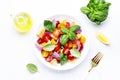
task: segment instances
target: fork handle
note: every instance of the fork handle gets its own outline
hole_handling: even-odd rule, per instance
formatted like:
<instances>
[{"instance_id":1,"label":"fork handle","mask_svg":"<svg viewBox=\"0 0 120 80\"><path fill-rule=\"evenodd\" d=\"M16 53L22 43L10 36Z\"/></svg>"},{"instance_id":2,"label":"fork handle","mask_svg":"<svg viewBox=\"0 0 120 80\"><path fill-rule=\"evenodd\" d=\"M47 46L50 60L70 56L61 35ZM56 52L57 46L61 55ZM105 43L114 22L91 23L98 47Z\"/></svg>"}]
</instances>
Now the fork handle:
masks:
<instances>
[{"instance_id":1,"label":"fork handle","mask_svg":"<svg viewBox=\"0 0 120 80\"><path fill-rule=\"evenodd\" d=\"M87 71L90 72L93 68L93 66L91 66L91 68Z\"/></svg>"}]
</instances>

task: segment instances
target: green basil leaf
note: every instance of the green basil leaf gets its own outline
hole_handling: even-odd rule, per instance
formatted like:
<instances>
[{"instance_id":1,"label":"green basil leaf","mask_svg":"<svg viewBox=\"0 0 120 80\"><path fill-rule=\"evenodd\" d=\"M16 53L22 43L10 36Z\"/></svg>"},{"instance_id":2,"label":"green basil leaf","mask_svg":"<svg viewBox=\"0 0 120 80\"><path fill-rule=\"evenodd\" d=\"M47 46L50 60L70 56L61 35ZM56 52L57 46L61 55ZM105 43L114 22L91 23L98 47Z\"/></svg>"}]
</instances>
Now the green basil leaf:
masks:
<instances>
[{"instance_id":1,"label":"green basil leaf","mask_svg":"<svg viewBox=\"0 0 120 80\"><path fill-rule=\"evenodd\" d=\"M67 56L68 55L66 55L63 53L61 53L60 56L60 64L63 65L66 63L67 63L67 59L68 61Z\"/></svg>"},{"instance_id":2,"label":"green basil leaf","mask_svg":"<svg viewBox=\"0 0 120 80\"><path fill-rule=\"evenodd\" d=\"M44 20L44 26L47 31L52 32L53 32L55 28L55 24L54 26L53 23L49 20Z\"/></svg>"},{"instance_id":3,"label":"green basil leaf","mask_svg":"<svg viewBox=\"0 0 120 80\"><path fill-rule=\"evenodd\" d=\"M100 0L94 0L94 3L98 5Z\"/></svg>"},{"instance_id":4,"label":"green basil leaf","mask_svg":"<svg viewBox=\"0 0 120 80\"><path fill-rule=\"evenodd\" d=\"M99 3L105 3L105 0L99 0Z\"/></svg>"},{"instance_id":5,"label":"green basil leaf","mask_svg":"<svg viewBox=\"0 0 120 80\"><path fill-rule=\"evenodd\" d=\"M90 13L88 16L89 19L94 22L95 20L94 13Z\"/></svg>"},{"instance_id":6,"label":"green basil leaf","mask_svg":"<svg viewBox=\"0 0 120 80\"><path fill-rule=\"evenodd\" d=\"M80 57L81 55L81 53L76 49L71 49L70 51L71 55L73 55L75 57Z\"/></svg>"},{"instance_id":7,"label":"green basil leaf","mask_svg":"<svg viewBox=\"0 0 120 80\"><path fill-rule=\"evenodd\" d=\"M54 44L48 44L44 46L43 49L43 50L47 51L51 51L54 50L55 46Z\"/></svg>"},{"instance_id":8,"label":"green basil leaf","mask_svg":"<svg viewBox=\"0 0 120 80\"><path fill-rule=\"evenodd\" d=\"M100 3L98 6L98 10L102 11L101 10L109 9L109 5L110 7L111 3L103 3L105 4Z\"/></svg>"},{"instance_id":9,"label":"green basil leaf","mask_svg":"<svg viewBox=\"0 0 120 80\"><path fill-rule=\"evenodd\" d=\"M66 42L67 44L67 42L69 39L68 40L68 35L62 35L60 38L60 42L63 46Z\"/></svg>"},{"instance_id":10,"label":"green basil leaf","mask_svg":"<svg viewBox=\"0 0 120 80\"><path fill-rule=\"evenodd\" d=\"M101 23L101 21L95 20L94 22L98 25L102 24Z\"/></svg>"},{"instance_id":11,"label":"green basil leaf","mask_svg":"<svg viewBox=\"0 0 120 80\"><path fill-rule=\"evenodd\" d=\"M81 27L79 25L75 25L70 27L70 31L72 31L72 32L77 30Z\"/></svg>"},{"instance_id":12,"label":"green basil leaf","mask_svg":"<svg viewBox=\"0 0 120 80\"><path fill-rule=\"evenodd\" d=\"M81 10L84 14L89 14L90 13L90 9L87 7L82 7Z\"/></svg>"},{"instance_id":13,"label":"green basil leaf","mask_svg":"<svg viewBox=\"0 0 120 80\"><path fill-rule=\"evenodd\" d=\"M68 29L63 27L63 28L60 29L62 32L67 34L68 32L69 34L69 30Z\"/></svg>"},{"instance_id":14,"label":"green basil leaf","mask_svg":"<svg viewBox=\"0 0 120 80\"><path fill-rule=\"evenodd\" d=\"M69 30L68 38L71 40L75 40L76 38L76 36L74 32L70 31Z\"/></svg>"},{"instance_id":15,"label":"green basil leaf","mask_svg":"<svg viewBox=\"0 0 120 80\"><path fill-rule=\"evenodd\" d=\"M37 66L34 64L30 63L26 65L28 71L32 73L34 73L38 72Z\"/></svg>"},{"instance_id":16,"label":"green basil leaf","mask_svg":"<svg viewBox=\"0 0 120 80\"><path fill-rule=\"evenodd\" d=\"M104 21L107 17L107 14L109 13L105 12L107 10L103 11L96 11L94 14L94 18L95 16L96 20L100 21Z\"/></svg>"}]
</instances>

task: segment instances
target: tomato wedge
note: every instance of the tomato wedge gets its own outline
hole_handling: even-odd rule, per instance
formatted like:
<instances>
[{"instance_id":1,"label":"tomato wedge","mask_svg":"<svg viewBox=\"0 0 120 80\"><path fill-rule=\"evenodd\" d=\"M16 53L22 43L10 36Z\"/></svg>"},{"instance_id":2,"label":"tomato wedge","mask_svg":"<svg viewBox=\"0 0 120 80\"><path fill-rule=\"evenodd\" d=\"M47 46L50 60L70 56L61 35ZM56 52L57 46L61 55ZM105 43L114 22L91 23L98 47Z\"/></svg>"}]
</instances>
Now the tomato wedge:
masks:
<instances>
[{"instance_id":1,"label":"tomato wedge","mask_svg":"<svg viewBox=\"0 0 120 80\"><path fill-rule=\"evenodd\" d=\"M57 52L60 48L60 43L56 44L56 46L54 50L54 52Z\"/></svg>"},{"instance_id":2,"label":"tomato wedge","mask_svg":"<svg viewBox=\"0 0 120 80\"><path fill-rule=\"evenodd\" d=\"M49 42L47 41L51 40L51 36L47 33L45 33L42 38L44 42Z\"/></svg>"},{"instance_id":3,"label":"tomato wedge","mask_svg":"<svg viewBox=\"0 0 120 80\"><path fill-rule=\"evenodd\" d=\"M68 48L64 48L63 51L64 54L70 54L70 49Z\"/></svg>"},{"instance_id":4,"label":"tomato wedge","mask_svg":"<svg viewBox=\"0 0 120 80\"><path fill-rule=\"evenodd\" d=\"M55 29L52 34L53 34L54 37L57 38L60 36L61 30L59 29Z\"/></svg>"}]
</instances>

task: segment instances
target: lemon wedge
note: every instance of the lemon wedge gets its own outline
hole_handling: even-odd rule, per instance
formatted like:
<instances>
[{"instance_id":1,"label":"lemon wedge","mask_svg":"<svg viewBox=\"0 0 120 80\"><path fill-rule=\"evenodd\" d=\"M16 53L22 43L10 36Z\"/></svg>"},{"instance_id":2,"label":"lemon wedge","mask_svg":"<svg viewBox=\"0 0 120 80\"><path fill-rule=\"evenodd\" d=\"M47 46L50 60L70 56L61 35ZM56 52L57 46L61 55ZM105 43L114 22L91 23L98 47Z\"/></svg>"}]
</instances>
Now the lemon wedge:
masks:
<instances>
[{"instance_id":1,"label":"lemon wedge","mask_svg":"<svg viewBox=\"0 0 120 80\"><path fill-rule=\"evenodd\" d=\"M32 25L32 20L29 14L22 12L20 13L15 16L13 21L16 29L17 29L17 31L21 33L25 33L29 31L31 29Z\"/></svg>"},{"instance_id":2,"label":"lemon wedge","mask_svg":"<svg viewBox=\"0 0 120 80\"><path fill-rule=\"evenodd\" d=\"M109 45L107 44L111 44L110 43L108 39L103 33L99 32L97 32L96 35L97 39L104 44Z\"/></svg>"}]
</instances>

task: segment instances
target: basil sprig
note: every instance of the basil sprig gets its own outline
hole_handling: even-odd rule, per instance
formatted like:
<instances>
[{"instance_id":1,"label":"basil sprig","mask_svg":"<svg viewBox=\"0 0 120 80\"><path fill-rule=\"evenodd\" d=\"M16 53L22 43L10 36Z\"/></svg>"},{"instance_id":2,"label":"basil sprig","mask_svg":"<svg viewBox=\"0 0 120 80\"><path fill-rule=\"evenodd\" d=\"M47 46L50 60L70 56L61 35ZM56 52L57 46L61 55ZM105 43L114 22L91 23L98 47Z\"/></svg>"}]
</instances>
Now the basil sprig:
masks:
<instances>
[{"instance_id":1,"label":"basil sprig","mask_svg":"<svg viewBox=\"0 0 120 80\"><path fill-rule=\"evenodd\" d=\"M78 25L73 25L75 26L71 26L70 29L65 28L61 28L61 30L64 34L60 37L60 42L63 46L66 42L67 43L68 40L75 40L76 38L75 31L79 29L81 27Z\"/></svg>"}]
</instances>

